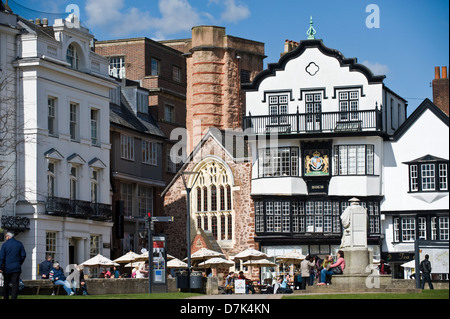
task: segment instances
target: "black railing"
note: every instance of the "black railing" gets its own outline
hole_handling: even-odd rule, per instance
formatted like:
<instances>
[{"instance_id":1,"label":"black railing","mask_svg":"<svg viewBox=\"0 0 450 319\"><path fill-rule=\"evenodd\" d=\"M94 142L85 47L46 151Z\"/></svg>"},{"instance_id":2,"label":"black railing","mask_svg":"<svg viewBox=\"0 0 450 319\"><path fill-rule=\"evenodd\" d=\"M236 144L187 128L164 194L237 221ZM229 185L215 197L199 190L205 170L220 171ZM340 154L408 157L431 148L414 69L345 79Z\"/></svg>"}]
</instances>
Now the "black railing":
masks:
<instances>
[{"instance_id":1,"label":"black railing","mask_svg":"<svg viewBox=\"0 0 450 319\"><path fill-rule=\"evenodd\" d=\"M85 219L105 220L112 220L112 206L107 204L95 203L85 201L77 200L71 200L66 198L52 197L48 197L46 204L46 212L48 215L52 215Z\"/></svg>"},{"instance_id":2,"label":"black railing","mask_svg":"<svg viewBox=\"0 0 450 319\"><path fill-rule=\"evenodd\" d=\"M262 134L275 133L279 134L322 133L370 131L377 131L381 130L381 112L378 110L368 110L366 111L332 112L326 113L302 113L256 116L248 116L244 117L243 128L247 132L257 134Z\"/></svg>"}]
</instances>

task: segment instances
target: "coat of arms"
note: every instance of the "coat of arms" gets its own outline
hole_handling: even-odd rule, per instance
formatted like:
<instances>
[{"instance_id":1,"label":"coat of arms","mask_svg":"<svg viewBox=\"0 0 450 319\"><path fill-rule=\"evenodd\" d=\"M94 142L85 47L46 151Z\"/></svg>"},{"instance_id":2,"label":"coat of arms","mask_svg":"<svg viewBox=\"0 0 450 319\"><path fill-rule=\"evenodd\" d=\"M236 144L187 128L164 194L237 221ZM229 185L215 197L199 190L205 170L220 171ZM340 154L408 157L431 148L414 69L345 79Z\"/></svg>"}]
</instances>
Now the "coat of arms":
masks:
<instances>
[{"instance_id":1,"label":"coat of arms","mask_svg":"<svg viewBox=\"0 0 450 319\"><path fill-rule=\"evenodd\" d=\"M328 175L329 160L327 155L323 154L317 150L312 153L312 157L311 155L307 155L305 159L305 166L306 170L305 175Z\"/></svg>"}]
</instances>

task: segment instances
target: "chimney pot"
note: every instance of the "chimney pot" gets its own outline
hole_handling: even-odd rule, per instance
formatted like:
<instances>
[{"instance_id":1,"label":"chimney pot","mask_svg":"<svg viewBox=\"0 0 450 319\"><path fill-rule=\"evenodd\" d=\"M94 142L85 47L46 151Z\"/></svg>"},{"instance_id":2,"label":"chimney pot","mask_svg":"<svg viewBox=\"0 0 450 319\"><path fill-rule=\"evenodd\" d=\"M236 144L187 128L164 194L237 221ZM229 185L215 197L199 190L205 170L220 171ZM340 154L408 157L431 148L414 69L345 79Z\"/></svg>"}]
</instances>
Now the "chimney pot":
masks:
<instances>
[{"instance_id":1,"label":"chimney pot","mask_svg":"<svg viewBox=\"0 0 450 319\"><path fill-rule=\"evenodd\" d=\"M36 18L35 23L37 25L41 26L41 19L40 18Z\"/></svg>"},{"instance_id":2,"label":"chimney pot","mask_svg":"<svg viewBox=\"0 0 450 319\"><path fill-rule=\"evenodd\" d=\"M442 77L443 79L447 79L447 68L448 67L444 66L442 68Z\"/></svg>"},{"instance_id":3,"label":"chimney pot","mask_svg":"<svg viewBox=\"0 0 450 319\"><path fill-rule=\"evenodd\" d=\"M435 67L435 79L440 79L440 67Z\"/></svg>"},{"instance_id":4,"label":"chimney pot","mask_svg":"<svg viewBox=\"0 0 450 319\"><path fill-rule=\"evenodd\" d=\"M48 18L43 18L43 26L46 27L48 26Z\"/></svg>"}]
</instances>

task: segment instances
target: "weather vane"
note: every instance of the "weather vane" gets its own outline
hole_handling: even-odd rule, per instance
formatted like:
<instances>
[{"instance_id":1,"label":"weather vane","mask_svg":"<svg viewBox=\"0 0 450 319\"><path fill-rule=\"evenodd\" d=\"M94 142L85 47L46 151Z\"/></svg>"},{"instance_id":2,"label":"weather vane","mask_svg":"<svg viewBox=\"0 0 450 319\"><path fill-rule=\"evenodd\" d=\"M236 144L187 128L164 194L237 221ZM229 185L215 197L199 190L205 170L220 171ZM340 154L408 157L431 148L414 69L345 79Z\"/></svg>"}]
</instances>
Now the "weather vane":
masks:
<instances>
[{"instance_id":1,"label":"weather vane","mask_svg":"<svg viewBox=\"0 0 450 319\"><path fill-rule=\"evenodd\" d=\"M315 39L316 30L314 29L313 24L313 19L311 15L310 20L310 26L306 33L308 36L307 40L308 39Z\"/></svg>"}]
</instances>

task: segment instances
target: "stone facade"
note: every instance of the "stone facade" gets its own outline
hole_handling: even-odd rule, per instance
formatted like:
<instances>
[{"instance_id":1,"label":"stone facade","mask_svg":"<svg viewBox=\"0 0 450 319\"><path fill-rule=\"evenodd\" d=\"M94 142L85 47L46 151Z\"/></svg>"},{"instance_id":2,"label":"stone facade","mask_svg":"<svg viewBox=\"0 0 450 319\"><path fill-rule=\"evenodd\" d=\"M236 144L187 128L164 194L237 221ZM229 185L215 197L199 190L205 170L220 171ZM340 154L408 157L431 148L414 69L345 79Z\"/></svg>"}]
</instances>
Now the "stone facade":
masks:
<instances>
[{"instance_id":1,"label":"stone facade","mask_svg":"<svg viewBox=\"0 0 450 319\"><path fill-rule=\"evenodd\" d=\"M219 129L236 129L241 128L242 118L245 112L245 99L240 87L241 83L250 81L263 69L264 49L264 44L259 42L226 35L225 28L214 26L197 26L192 29L192 39L164 41L163 44L177 49L187 54L186 58L187 88L186 97L187 101L186 108L186 120L187 134L191 139L187 149L188 155L207 132L209 127L215 127Z\"/></svg>"},{"instance_id":2,"label":"stone facade","mask_svg":"<svg viewBox=\"0 0 450 319\"><path fill-rule=\"evenodd\" d=\"M221 245L220 239L218 242L221 247L223 252L229 257L234 255L241 251L250 247L257 248L257 244L254 240L254 211L253 202L250 196L251 188L251 163L246 162L242 163L236 162L217 141L213 136L208 133L202 141L203 143L201 149L193 153L193 157L191 161L183 167L183 171L197 171L200 162L211 159L226 165L232 173L234 181L232 186L233 196L232 214L233 218L233 233L231 245ZM167 240L168 252L178 258L182 258L186 257L187 246L186 239L186 193L181 174L170 184L164 197L165 214L174 217L174 222L167 225L165 231L168 235ZM191 208L191 243L197 232L196 226L195 211ZM192 181L188 181L188 186L192 186ZM196 199L191 198L191 203Z\"/></svg>"},{"instance_id":3,"label":"stone facade","mask_svg":"<svg viewBox=\"0 0 450 319\"><path fill-rule=\"evenodd\" d=\"M213 163L227 171L227 181L231 194L226 191L227 207L211 207L211 197L198 208L199 196L205 201L205 194L210 195L214 186L219 184L209 181L202 194L198 196L199 181L192 188L193 180L187 182L192 189L191 198L191 243L198 227L210 228L217 238L217 242L228 258L250 247L258 249L258 245L254 240L254 208L251 196L251 161L242 162L236 154L236 149L232 150L226 148L222 140L222 134L212 134L211 130L241 130L243 116L245 112L245 96L241 89L241 83L249 82L263 69L264 49L263 43L226 35L225 28L214 26L197 26L192 29L192 39L164 41L162 43L185 53L186 59L187 86L186 95L186 124L188 140L187 154L191 156L180 172L206 170L204 163ZM186 239L186 193L182 178L179 173L163 193L164 199L165 214L174 216L175 221L166 227L165 231L168 235L168 252L179 258L186 257L187 246ZM208 179L223 178L219 176L208 175ZM218 186L217 191L218 198L222 194ZM231 209L228 203L229 197L232 201Z\"/></svg>"}]
</instances>

